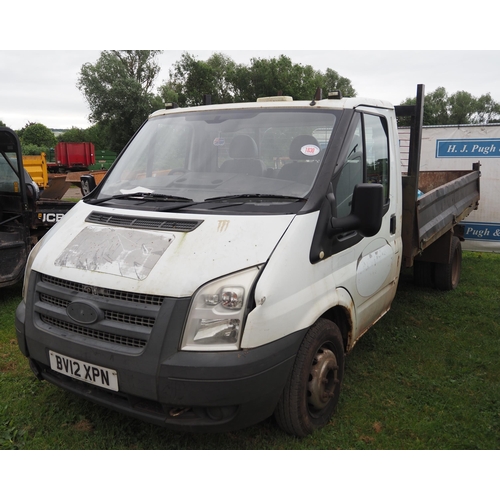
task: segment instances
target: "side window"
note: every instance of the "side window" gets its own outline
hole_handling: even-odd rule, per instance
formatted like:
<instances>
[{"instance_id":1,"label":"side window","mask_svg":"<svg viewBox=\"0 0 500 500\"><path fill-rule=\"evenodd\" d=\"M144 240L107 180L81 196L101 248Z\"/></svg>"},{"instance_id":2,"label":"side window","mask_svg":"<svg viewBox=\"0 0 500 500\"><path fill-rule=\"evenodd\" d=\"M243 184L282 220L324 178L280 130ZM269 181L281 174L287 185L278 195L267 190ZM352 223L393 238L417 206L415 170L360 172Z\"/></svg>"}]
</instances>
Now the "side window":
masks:
<instances>
[{"instance_id":1,"label":"side window","mask_svg":"<svg viewBox=\"0 0 500 500\"><path fill-rule=\"evenodd\" d=\"M366 182L383 184L384 190L384 201L388 202L389 186L389 152L388 147L387 124L385 118L372 115L364 115L365 133L366 157Z\"/></svg>"},{"instance_id":2,"label":"side window","mask_svg":"<svg viewBox=\"0 0 500 500\"><path fill-rule=\"evenodd\" d=\"M354 131L348 149L347 156L341 169L340 174L336 183L335 193L335 197L337 201L337 217L343 217L349 215L351 210L352 197L355 185L364 182L363 167L363 156L362 123L360 115L357 115Z\"/></svg>"},{"instance_id":3,"label":"side window","mask_svg":"<svg viewBox=\"0 0 500 500\"><path fill-rule=\"evenodd\" d=\"M358 184L365 182L382 184L384 188L384 201L388 202L389 186L389 156L387 126L386 118L367 114L363 115L357 114L354 118L349 146L347 150L346 157L340 169L333 180L335 198L337 202L337 217L343 217L350 214L354 187Z\"/></svg>"}]
</instances>

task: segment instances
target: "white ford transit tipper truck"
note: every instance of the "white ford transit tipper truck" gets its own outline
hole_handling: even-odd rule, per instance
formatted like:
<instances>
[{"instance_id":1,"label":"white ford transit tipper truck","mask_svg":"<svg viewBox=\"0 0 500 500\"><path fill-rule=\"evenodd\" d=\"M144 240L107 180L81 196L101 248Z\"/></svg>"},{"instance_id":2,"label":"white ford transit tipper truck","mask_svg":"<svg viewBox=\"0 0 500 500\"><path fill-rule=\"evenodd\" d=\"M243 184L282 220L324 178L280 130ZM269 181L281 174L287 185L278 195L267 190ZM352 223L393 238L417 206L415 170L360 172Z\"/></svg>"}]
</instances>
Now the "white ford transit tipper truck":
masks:
<instances>
[{"instance_id":1,"label":"white ford transit tipper truck","mask_svg":"<svg viewBox=\"0 0 500 500\"><path fill-rule=\"evenodd\" d=\"M450 290L459 282L461 250L457 223L477 207L479 196L479 170L446 173L446 179L419 176L418 162L424 88L418 85L417 106L396 108L388 102L372 99L316 96L312 102L298 102L284 96L248 103L165 109L152 114L126 147L101 183L61 220L31 252L25 274L23 300L15 314L19 346L37 376L102 405L168 428L183 430L230 430L252 425L274 414L279 425L287 432L301 437L328 423L336 407L342 383L345 356L369 328L388 311L395 295L401 266L416 266L415 281ZM412 115L413 133L409 173L402 177L396 115Z\"/></svg>"}]
</instances>

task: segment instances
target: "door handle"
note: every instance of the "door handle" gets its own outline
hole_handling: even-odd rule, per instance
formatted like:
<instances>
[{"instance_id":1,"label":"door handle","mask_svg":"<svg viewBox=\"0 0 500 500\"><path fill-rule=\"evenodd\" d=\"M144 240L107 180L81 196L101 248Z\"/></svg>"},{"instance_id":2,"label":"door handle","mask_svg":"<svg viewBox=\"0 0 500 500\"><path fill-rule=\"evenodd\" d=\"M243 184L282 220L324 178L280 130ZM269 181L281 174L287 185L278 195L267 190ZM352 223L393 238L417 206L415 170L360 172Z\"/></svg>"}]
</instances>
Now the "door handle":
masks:
<instances>
[{"instance_id":1,"label":"door handle","mask_svg":"<svg viewBox=\"0 0 500 500\"><path fill-rule=\"evenodd\" d=\"M396 215L394 214L392 214L390 220L390 234L393 235L396 233Z\"/></svg>"}]
</instances>

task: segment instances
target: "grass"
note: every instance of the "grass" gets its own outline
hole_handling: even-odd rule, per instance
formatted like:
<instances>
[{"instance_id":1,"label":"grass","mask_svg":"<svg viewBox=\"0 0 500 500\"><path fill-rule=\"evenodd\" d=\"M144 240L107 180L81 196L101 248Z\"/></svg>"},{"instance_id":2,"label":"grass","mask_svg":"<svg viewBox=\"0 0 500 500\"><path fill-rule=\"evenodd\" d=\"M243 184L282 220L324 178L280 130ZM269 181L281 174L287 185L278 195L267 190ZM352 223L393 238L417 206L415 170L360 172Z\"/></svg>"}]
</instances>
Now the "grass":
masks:
<instances>
[{"instance_id":1,"label":"grass","mask_svg":"<svg viewBox=\"0 0 500 500\"><path fill-rule=\"evenodd\" d=\"M304 439L293 438L281 432L272 419L242 431L219 434L192 434L176 433L129 418L80 399L49 384L35 379L17 346L14 323L15 308L21 299L21 286L0 290L0 449L51 450L65 449L82 450L122 449L145 450L266 450L312 449L423 450L495 450L500 448L500 287L500 255L464 252L461 284L454 292L413 288L410 273L404 272L392 310L362 338L347 359L343 390L337 413L327 427Z\"/></svg>"}]
</instances>

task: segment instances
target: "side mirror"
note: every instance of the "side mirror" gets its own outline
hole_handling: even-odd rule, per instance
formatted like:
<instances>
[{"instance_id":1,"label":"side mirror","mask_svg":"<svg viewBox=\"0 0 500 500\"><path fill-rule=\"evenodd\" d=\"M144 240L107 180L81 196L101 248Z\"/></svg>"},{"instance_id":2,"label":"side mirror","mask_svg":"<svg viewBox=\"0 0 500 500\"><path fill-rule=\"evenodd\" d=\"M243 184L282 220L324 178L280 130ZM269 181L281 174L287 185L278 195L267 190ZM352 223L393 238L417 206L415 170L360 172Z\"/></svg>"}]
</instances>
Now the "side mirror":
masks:
<instances>
[{"instance_id":1,"label":"side mirror","mask_svg":"<svg viewBox=\"0 0 500 500\"><path fill-rule=\"evenodd\" d=\"M86 196L92 192L96 187L96 182L94 176L92 175L86 174L88 175L82 175L80 179L81 183L81 191L83 196Z\"/></svg>"},{"instance_id":2,"label":"side mirror","mask_svg":"<svg viewBox=\"0 0 500 500\"><path fill-rule=\"evenodd\" d=\"M352 207L351 212L348 216L340 218L331 218L331 227L333 235L335 235L355 230L363 236L367 237L376 235L381 227L383 212L383 186L380 184L373 184L367 183L355 185L352 201Z\"/></svg>"}]
</instances>

